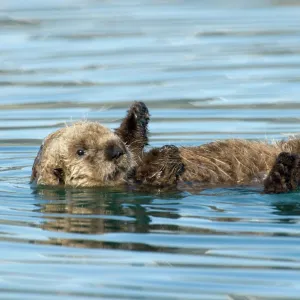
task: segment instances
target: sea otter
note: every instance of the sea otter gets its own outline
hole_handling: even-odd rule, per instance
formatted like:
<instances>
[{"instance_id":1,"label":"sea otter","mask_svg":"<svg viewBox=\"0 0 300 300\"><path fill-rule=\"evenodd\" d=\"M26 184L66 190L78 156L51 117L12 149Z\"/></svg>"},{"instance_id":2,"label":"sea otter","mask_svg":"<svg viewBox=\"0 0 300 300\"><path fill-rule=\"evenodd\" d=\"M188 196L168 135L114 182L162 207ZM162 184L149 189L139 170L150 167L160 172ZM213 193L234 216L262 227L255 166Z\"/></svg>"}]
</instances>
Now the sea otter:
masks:
<instances>
[{"instance_id":1,"label":"sea otter","mask_svg":"<svg viewBox=\"0 0 300 300\"><path fill-rule=\"evenodd\" d=\"M162 187L175 186L181 183L197 183L213 185L233 185L250 184L254 182L264 183L264 192L269 193L279 193L294 190L299 186L300 178L300 139L292 139L271 144L265 142L233 139L218 141L195 147L178 147L170 145L152 149L147 152L143 149L148 143L148 125L150 117L148 109L143 102L135 102L128 111L119 128L113 131L96 122L82 121L58 130L46 137L35 159L32 170L31 181L41 185L62 185L78 187L112 186L133 184L143 186L155 186Z\"/></svg>"}]
</instances>

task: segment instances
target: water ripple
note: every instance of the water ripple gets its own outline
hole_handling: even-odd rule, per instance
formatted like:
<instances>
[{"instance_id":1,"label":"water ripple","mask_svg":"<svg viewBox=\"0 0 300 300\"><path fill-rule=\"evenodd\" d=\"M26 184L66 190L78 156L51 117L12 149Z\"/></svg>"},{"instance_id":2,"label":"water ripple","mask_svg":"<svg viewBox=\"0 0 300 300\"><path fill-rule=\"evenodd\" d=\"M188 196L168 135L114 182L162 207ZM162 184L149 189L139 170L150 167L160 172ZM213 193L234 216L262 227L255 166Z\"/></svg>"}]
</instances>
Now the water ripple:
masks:
<instances>
[{"instance_id":1,"label":"water ripple","mask_svg":"<svg viewBox=\"0 0 300 300\"><path fill-rule=\"evenodd\" d=\"M41 142L47 134L74 121L87 119L100 122L113 129L117 127L132 101L146 101L151 113L150 145L197 145L217 139L240 138L268 140L279 139L300 132L299 102L300 58L300 7L298 1L255 0L251 1L111 1L18 1L12 0L1 3L0 12L0 87L0 226L1 258L0 293L2 299L83 299L92 298L115 299L163 299L248 300L299 299L299 259L300 209L298 192L285 195L262 195L260 187L207 188L201 190L143 193L113 189L70 189L36 188L29 184L32 163Z\"/></svg>"}]
</instances>

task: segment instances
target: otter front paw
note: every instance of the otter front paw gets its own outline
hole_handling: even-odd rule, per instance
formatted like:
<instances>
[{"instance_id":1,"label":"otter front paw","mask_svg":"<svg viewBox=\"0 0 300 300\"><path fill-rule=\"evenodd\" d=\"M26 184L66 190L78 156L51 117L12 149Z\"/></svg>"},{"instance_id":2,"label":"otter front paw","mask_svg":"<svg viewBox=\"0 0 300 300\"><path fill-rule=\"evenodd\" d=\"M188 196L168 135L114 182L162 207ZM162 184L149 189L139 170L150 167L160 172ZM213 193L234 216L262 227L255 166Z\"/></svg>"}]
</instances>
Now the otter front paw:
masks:
<instances>
[{"instance_id":1,"label":"otter front paw","mask_svg":"<svg viewBox=\"0 0 300 300\"><path fill-rule=\"evenodd\" d=\"M136 168L136 181L143 184L155 186L170 186L176 184L180 175L184 172L184 164L182 163L178 148L172 145L168 145L160 148L155 148L145 154L140 165Z\"/></svg>"},{"instance_id":2,"label":"otter front paw","mask_svg":"<svg viewBox=\"0 0 300 300\"><path fill-rule=\"evenodd\" d=\"M116 134L120 136L124 143L128 145L134 153L140 155L144 147L144 146L148 144L148 126L150 115L147 106L142 102L134 102L128 111L126 116L123 120L120 126L116 131Z\"/></svg>"},{"instance_id":3,"label":"otter front paw","mask_svg":"<svg viewBox=\"0 0 300 300\"><path fill-rule=\"evenodd\" d=\"M264 193L282 193L295 190L298 188L300 181L300 155L296 154L286 153L288 152L283 152L278 155L275 163L267 177L264 182Z\"/></svg>"},{"instance_id":4,"label":"otter front paw","mask_svg":"<svg viewBox=\"0 0 300 300\"><path fill-rule=\"evenodd\" d=\"M132 116L130 117L135 119L132 125L139 127L144 130L146 130L150 117L150 115L147 106L142 102L134 102L132 106L130 108L128 112L128 116ZM146 133L147 132L143 133L146 134Z\"/></svg>"}]
</instances>

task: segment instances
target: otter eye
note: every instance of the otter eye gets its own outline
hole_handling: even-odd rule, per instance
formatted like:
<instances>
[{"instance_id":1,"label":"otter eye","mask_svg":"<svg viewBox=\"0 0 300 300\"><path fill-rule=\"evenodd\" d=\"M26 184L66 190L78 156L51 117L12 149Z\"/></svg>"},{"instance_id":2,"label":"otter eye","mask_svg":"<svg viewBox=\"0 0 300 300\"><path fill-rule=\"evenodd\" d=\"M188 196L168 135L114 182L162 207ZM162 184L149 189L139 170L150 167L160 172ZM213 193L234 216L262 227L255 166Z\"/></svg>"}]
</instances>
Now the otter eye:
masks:
<instances>
[{"instance_id":1,"label":"otter eye","mask_svg":"<svg viewBox=\"0 0 300 300\"><path fill-rule=\"evenodd\" d=\"M79 156L83 156L85 154L85 150L81 149L78 149L77 152L78 157Z\"/></svg>"}]
</instances>

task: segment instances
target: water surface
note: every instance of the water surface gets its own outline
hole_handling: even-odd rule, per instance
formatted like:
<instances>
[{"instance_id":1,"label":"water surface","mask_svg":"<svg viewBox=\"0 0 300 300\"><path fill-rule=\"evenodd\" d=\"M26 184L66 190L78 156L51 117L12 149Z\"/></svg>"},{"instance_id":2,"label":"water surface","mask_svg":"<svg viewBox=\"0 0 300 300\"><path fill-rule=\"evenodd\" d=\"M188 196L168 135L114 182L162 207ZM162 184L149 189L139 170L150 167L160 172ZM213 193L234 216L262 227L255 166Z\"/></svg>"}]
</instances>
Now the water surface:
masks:
<instances>
[{"instance_id":1,"label":"water surface","mask_svg":"<svg viewBox=\"0 0 300 300\"><path fill-rule=\"evenodd\" d=\"M146 102L151 112L151 147L167 144L184 145L198 145L218 139L239 138L267 140L279 139L300 132L300 8L298 1L133 1L43 1L31 0L24 2L9 0L0 3L0 246L1 261L0 298L5 299L88 299L227 299L244 300L299 299L300 287L300 208L299 193L280 195L262 195L260 187L213 188L195 192L181 191L145 193L115 189L77 189L33 188L28 184L33 161L42 140L46 135L70 122L82 119L97 120L111 128L116 128L132 101L141 100Z\"/></svg>"}]
</instances>

